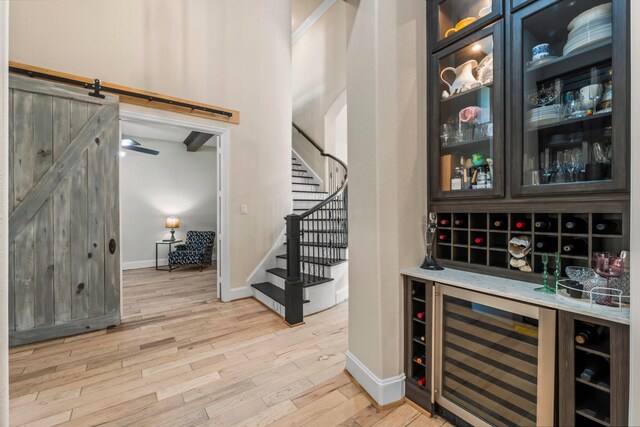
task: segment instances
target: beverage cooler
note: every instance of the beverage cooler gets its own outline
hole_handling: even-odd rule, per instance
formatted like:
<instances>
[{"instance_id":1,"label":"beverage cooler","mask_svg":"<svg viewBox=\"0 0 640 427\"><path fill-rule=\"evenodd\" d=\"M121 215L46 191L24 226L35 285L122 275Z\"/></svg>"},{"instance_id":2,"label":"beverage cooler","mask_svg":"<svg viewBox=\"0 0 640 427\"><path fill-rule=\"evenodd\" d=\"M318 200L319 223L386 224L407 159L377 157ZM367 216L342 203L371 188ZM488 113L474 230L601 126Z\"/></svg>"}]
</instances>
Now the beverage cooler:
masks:
<instances>
[{"instance_id":1,"label":"beverage cooler","mask_svg":"<svg viewBox=\"0 0 640 427\"><path fill-rule=\"evenodd\" d=\"M435 341L434 398L441 407L474 426L493 425L516 425L521 426L554 425L554 396L556 311L443 285L436 285L436 337Z\"/></svg>"}]
</instances>

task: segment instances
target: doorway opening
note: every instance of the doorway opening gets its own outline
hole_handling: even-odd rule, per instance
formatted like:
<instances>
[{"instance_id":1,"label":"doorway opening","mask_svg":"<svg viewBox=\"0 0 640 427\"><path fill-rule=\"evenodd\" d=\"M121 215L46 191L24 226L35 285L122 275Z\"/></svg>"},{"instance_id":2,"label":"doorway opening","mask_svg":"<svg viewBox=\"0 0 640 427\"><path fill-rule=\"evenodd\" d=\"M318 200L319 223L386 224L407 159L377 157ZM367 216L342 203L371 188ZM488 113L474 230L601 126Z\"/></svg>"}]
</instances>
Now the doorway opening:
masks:
<instances>
[{"instance_id":1,"label":"doorway opening","mask_svg":"<svg viewBox=\"0 0 640 427\"><path fill-rule=\"evenodd\" d=\"M217 274L207 274L205 280L215 283L217 298L226 301L229 290L229 249L227 237L228 223L228 129L205 123L200 120L150 109L142 109L122 104L120 113L122 146L120 172L122 242L122 264L126 277L136 277L129 270L151 267L151 272L157 266L160 270L167 269L169 251L176 251L176 243L184 244L188 231L215 232L212 266ZM199 273L199 266L179 269L176 275L181 276ZM194 151L187 151L194 137L200 137L201 146ZM172 235L175 230L175 238L183 242L169 241ZM134 149L127 148L133 143Z\"/></svg>"}]
</instances>

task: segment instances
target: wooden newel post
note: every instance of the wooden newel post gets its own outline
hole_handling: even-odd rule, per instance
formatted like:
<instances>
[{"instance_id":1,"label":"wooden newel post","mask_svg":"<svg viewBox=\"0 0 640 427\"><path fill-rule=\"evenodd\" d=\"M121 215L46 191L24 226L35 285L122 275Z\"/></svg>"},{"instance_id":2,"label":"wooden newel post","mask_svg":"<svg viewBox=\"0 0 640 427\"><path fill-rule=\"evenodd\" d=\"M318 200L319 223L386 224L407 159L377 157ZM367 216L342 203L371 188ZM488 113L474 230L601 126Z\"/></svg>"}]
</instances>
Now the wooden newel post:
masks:
<instances>
[{"instance_id":1,"label":"wooden newel post","mask_svg":"<svg viewBox=\"0 0 640 427\"><path fill-rule=\"evenodd\" d=\"M299 215L291 214L286 217L287 249L287 278L285 282L285 321L290 325L295 325L303 322L303 293L302 282L300 272L300 228L301 218Z\"/></svg>"}]
</instances>

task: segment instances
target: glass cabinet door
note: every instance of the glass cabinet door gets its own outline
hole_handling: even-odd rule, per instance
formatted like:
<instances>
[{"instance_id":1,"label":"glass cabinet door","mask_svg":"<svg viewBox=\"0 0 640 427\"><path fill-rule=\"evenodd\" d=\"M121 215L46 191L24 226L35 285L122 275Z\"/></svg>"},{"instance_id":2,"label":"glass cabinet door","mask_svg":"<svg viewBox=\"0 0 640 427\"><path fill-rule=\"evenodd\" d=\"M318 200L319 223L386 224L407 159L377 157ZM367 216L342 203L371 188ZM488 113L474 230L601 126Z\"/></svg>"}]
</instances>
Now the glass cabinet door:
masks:
<instances>
[{"instance_id":1,"label":"glass cabinet door","mask_svg":"<svg viewBox=\"0 0 640 427\"><path fill-rule=\"evenodd\" d=\"M588 0L560 0L543 8L535 3L517 13L514 20L514 58L516 74L513 79L515 111L514 143L519 166L512 176L515 194L536 194L559 195L571 192L624 189L627 181L626 140L626 95L621 84L626 78L625 55L625 24L616 22L616 9L626 1Z\"/></svg>"},{"instance_id":2,"label":"glass cabinet door","mask_svg":"<svg viewBox=\"0 0 640 427\"><path fill-rule=\"evenodd\" d=\"M440 77L432 83L432 93L431 140L436 146L438 155L432 155L432 167L438 171L432 189L434 198L446 198L482 196L487 197L502 193L502 130L503 126L501 52L502 24L498 23L466 38L435 55L433 63L433 75Z\"/></svg>"},{"instance_id":3,"label":"glass cabinet door","mask_svg":"<svg viewBox=\"0 0 640 427\"><path fill-rule=\"evenodd\" d=\"M434 0L429 2L429 28L435 29L432 33L431 42L432 51L440 49L458 40L476 30L482 28L499 17L502 14L503 0Z\"/></svg>"}]
</instances>

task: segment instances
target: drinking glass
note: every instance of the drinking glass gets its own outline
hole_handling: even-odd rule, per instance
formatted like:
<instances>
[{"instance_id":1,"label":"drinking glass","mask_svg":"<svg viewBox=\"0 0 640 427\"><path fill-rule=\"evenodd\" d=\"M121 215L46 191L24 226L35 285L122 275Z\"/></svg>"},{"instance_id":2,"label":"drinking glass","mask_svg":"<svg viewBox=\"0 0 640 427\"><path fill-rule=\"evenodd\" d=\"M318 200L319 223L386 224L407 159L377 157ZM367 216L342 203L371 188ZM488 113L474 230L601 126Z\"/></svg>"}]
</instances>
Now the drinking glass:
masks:
<instances>
[{"instance_id":1,"label":"drinking glass","mask_svg":"<svg viewBox=\"0 0 640 427\"><path fill-rule=\"evenodd\" d=\"M440 136L442 147L444 147L448 146L451 142L451 141L453 134L453 129L451 124L447 123L441 125L441 131Z\"/></svg>"},{"instance_id":2,"label":"drinking glass","mask_svg":"<svg viewBox=\"0 0 640 427\"><path fill-rule=\"evenodd\" d=\"M595 257L595 272L600 276L607 279L607 287L606 294L602 303L603 305L614 306L619 306L611 301L610 280L614 277L621 277L624 273L624 258L613 256L607 253L597 253Z\"/></svg>"}]
</instances>

